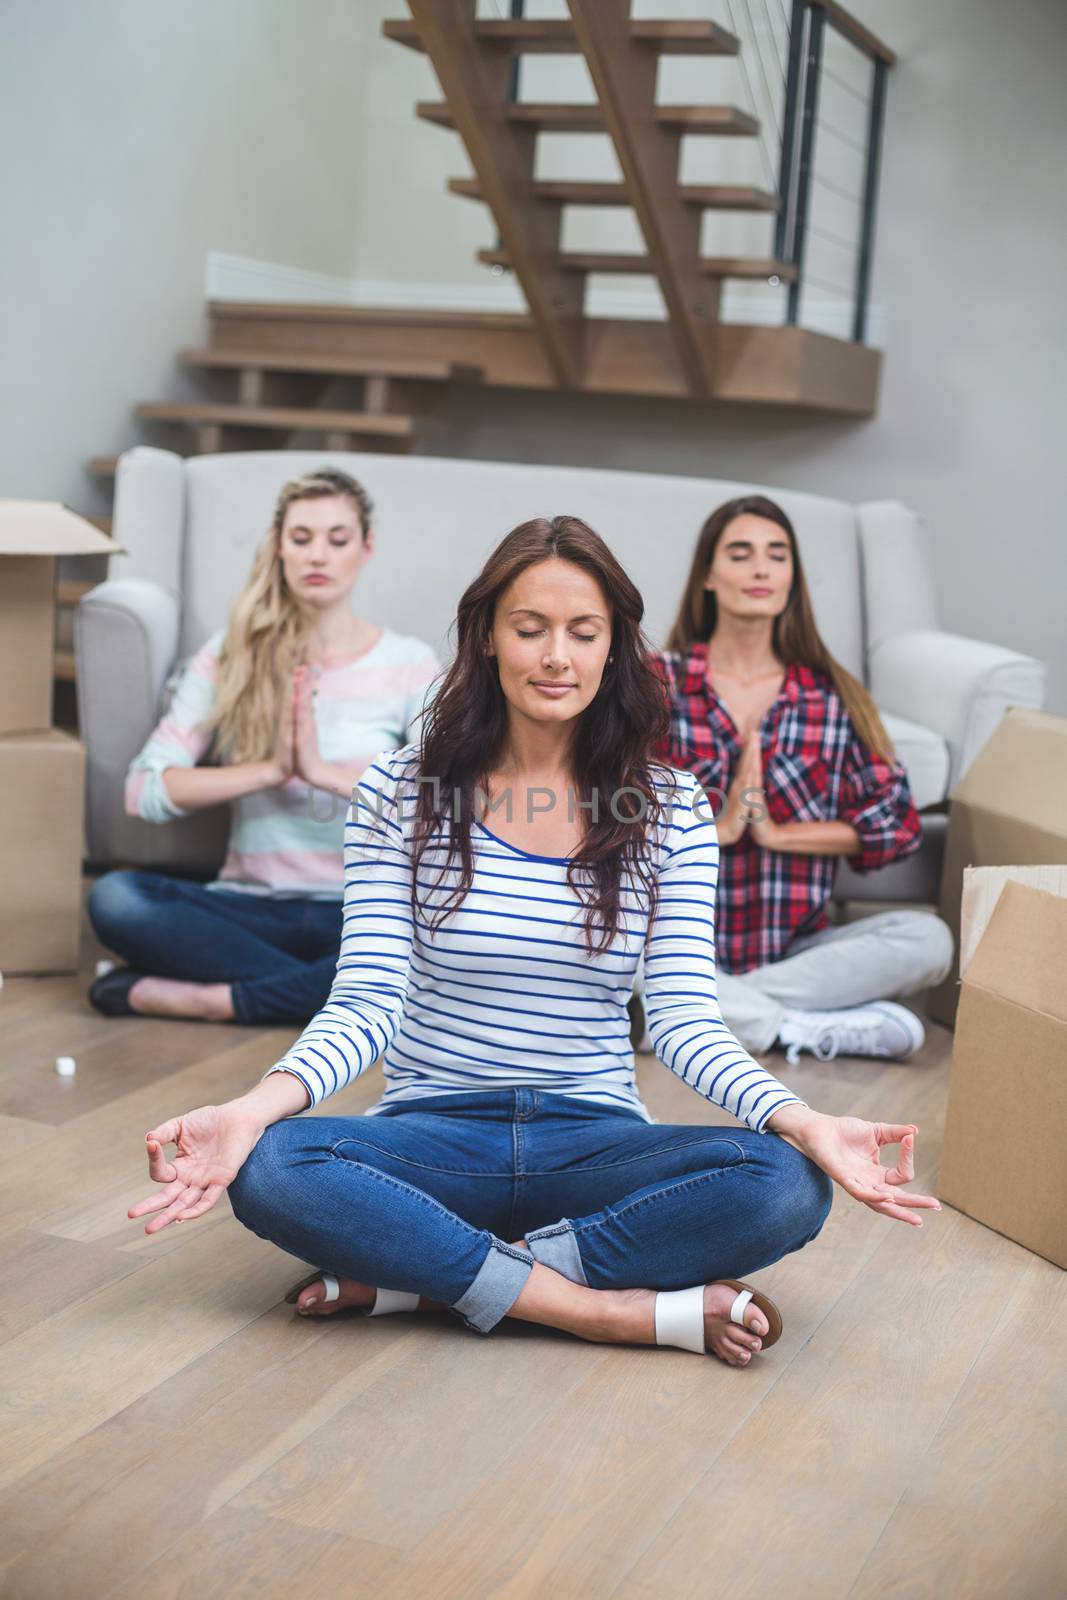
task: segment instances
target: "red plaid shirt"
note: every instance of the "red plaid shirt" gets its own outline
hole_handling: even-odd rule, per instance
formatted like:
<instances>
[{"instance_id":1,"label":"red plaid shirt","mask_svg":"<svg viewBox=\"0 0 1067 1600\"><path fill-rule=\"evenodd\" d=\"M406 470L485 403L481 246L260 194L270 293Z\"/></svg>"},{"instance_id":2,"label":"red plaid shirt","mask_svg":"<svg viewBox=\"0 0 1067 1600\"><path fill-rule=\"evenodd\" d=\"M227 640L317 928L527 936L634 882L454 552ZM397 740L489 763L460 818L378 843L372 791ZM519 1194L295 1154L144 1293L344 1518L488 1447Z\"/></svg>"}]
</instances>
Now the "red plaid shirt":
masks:
<instances>
[{"instance_id":1,"label":"red plaid shirt","mask_svg":"<svg viewBox=\"0 0 1067 1600\"><path fill-rule=\"evenodd\" d=\"M916 851L921 841L921 827L903 765L874 757L860 740L832 680L822 672L790 664L779 693L760 725L766 810L776 823L835 819L849 822L858 832L862 848L848 863L863 874ZM826 909L840 856L780 852L757 845L747 829L736 844L721 848L716 910L717 962L726 973L742 973L785 957L794 939L831 925ZM696 643L687 654L657 651L650 662L667 687L671 713L671 731L652 753L672 766L691 771L708 795L713 815L720 815L743 747L732 718L706 680L706 644Z\"/></svg>"}]
</instances>

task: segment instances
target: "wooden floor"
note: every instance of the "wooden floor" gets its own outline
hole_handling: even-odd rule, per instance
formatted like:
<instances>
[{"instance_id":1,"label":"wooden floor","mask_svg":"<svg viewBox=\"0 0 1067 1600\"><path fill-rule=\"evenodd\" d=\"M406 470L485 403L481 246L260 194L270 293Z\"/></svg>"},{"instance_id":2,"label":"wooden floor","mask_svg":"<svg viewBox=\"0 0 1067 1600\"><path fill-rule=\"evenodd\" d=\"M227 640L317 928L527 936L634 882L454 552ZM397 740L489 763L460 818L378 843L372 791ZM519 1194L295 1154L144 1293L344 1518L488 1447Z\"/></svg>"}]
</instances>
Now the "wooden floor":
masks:
<instances>
[{"instance_id":1,"label":"wooden floor","mask_svg":"<svg viewBox=\"0 0 1067 1600\"><path fill-rule=\"evenodd\" d=\"M877 1215L840 1192L816 1242L756 1276L784 1311L783 1339L744 1370L676 1350L596 1345L509 1320L484 1339L447 1315L304 1322L280 1298L302 1268L237 1224L225 1203L197 1224L147 1238L125 1209L149 1191L142 1134L160 1119L241 1092L282 1052L292 1033L97 1016L83 997L97 949L87 937L81 978L8 979L0 997L0 1336L6 1354L0 1452L0 1595L26 1600L317 1595L653 1600L702 1597L1050 1600L1067 1592L1063 1473L1065 1273L948 1207L919 1230ZM818 1109L919 1125L916 1188L935 1192L951 1037L932 1024L922 1054L907 1063L768 1061ZM649 1056L640 1058L639 1084L655 1117L693 1123L728 1122ZM381 1092L376 1072L324 1109L357 1113ZM55 1075L58 1054L77 1058L73 1081Z\"/></svg>"}]
</instances>

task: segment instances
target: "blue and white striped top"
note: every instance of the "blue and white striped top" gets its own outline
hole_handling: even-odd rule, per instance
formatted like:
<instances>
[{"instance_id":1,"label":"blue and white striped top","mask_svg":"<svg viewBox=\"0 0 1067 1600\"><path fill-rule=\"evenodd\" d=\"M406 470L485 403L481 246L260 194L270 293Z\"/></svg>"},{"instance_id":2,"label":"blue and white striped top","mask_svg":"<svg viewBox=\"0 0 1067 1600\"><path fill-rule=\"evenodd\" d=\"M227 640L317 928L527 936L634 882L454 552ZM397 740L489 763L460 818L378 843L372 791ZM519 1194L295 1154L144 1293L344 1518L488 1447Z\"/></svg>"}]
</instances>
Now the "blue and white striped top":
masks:
<instances>
[{"instance_id":1,"label":"blue and white striped top","mask_svg":"<svg viewBox=\"0 0 1067 1600\"><path fill-rule=\"evenodd\" d=\"M760 1133L774 1110L787 1103L806 1104L750 1057L722 1019L716 995L713 925L719 850L714 822L692 774L656 765L653 780L668 812L649 838L650 858L658 875L659 905L650 927L647 894L632 874L624 877L620 930L608 949L590 958L584 944L585 907L566 882L566 859L530 854L504 842L477 820L472 826L475 877L463 904L432 933L423 912L440 904L460 868L457 861L443 873L446 851L442 836L430 843L419 868L420 916L413 920L410 899L419 749L412 743L375 759L354 791L345 830L344 916L338 966L328 1000L272 1071L286 1070L300 1078L316 1105L382 1060L387 1091L365 1114L426 1095L526 1087L632 1109L654 1123L636 1088L627 1006L639 957L647 936L645 1002L650 1036L659 1059L700 1094Z\"/></svg>"}]
</instances>

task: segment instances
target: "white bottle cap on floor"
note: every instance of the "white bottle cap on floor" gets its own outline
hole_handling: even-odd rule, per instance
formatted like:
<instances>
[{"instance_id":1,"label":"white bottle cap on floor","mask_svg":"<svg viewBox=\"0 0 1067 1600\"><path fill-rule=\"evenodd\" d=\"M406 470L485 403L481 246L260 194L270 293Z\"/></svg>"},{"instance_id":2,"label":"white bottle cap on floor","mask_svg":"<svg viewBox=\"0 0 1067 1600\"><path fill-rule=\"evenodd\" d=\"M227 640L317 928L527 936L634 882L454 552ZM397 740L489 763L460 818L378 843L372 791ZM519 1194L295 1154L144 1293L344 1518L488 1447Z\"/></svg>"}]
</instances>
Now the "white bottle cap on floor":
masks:
<instances>
[{"instance_id":1,"label":"white bottle cap on floor","mask_svg":"<svg viewBox=\"0 0 1067 1600\"><path fill-rule=\"evenodd\" d=\"M76 1072L76 1063L75 1058L68 1056L58 1056L55 1061L55 1069L58 1075L65 1077L73 1077Z\"/></svg>"},{"instance_id":2,"label":"white bottle cap on floor","mask_svg":"<svg viewBox=\"0 0 1067 1600\"><path fill-rule=\"evenodd\" d=\"M101 958L96 962L94 975L98 978L108 974L116 969L117 963L107 958Z\"/></svg>"}]
</instances>

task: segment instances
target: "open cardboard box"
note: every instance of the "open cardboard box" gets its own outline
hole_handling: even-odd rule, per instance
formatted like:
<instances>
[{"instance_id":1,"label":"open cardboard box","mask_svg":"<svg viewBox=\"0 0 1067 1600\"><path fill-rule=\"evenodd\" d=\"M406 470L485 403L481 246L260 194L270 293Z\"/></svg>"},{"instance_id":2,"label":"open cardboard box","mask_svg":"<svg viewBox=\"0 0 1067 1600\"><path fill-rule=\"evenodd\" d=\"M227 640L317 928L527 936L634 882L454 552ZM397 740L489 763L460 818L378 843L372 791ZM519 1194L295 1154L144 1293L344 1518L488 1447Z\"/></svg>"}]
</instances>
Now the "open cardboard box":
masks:
<instances>
[{"instance_id":1,"label":"open cardboard box","mask_svg":"<svg viewBox=\"0 0 1067 1600\"><path fill-rule=\"evenodd\" d=\"M63 555L110 554L123 548L59 503L0 500L0 971L23 974L75 971L77 967L80 928L86 750L79 740L51 727L54 677L54 604L56 559Z\"/></svg>"},{"instance_id":2,"label":"open cardboard box","mask_svg":"<svg viewBox=\"0 0 1067 1600\"><path fill-rule=\"evenodd\" d=\"M84 825L85 747L80 741L57 729L42 732L10 735L0 739L0 972L23 975L77 971L79 950Z\"/></svg>"},{"instance_id":3,"label":"open cardboard box","mask_svg":"<svg viewBox=\"0 0 1067 1600\"><path fill-rule=\"evenodd\" d=\"M123 549L84 519L56 502L0 500L0 734L46 731L51 726L53 697L55 564L58 556L117 553Z\"/></svg>"},{"instance_id":4,"label":"open cardboard box","mask_svg":"<svg viewBox=\"0 0 1067 1600\"><path fill-rule=\"evenodd\" d=\"M937 1194L947 1203L1061 1267L1067 1268L1067 939L1067 870L1052 866L1020 872L1032 882L1019 881L1014 868L968 872L963 905L965 958L974 949L963 971ZM974 943L985 916L989 924ZM1035 878L1049 888L1032 887Z\"/></svg>"},{"instance_id":5,"label":"open cardboard box","mask_svg":"<svg viewBox=\"0 0 1067 1600\"><path fill-rule=\"evenodd\" d=\"M964 870L969 866L1067 864L1067 718L1036 710L1012 707L1008 710L952 793L938 912L951 928L959 951ZM952 1027L960 991L956 966L926 998L926 1010L935 1020Z\"/></svg>"}]
</instances>

